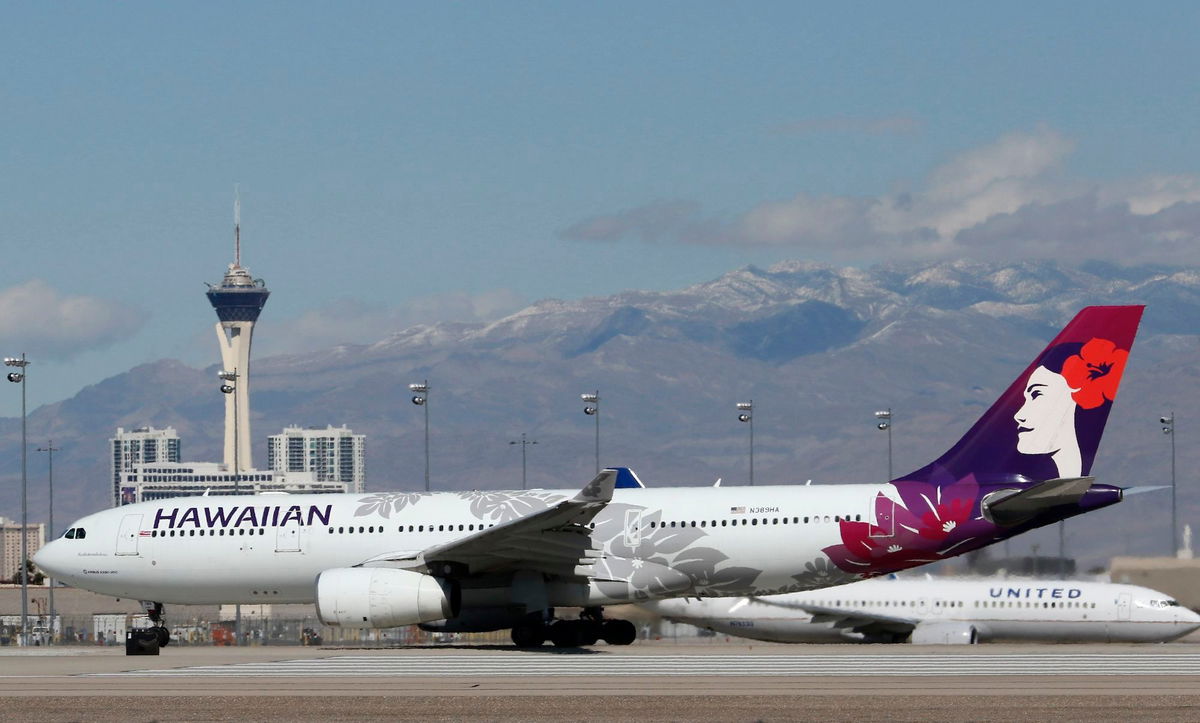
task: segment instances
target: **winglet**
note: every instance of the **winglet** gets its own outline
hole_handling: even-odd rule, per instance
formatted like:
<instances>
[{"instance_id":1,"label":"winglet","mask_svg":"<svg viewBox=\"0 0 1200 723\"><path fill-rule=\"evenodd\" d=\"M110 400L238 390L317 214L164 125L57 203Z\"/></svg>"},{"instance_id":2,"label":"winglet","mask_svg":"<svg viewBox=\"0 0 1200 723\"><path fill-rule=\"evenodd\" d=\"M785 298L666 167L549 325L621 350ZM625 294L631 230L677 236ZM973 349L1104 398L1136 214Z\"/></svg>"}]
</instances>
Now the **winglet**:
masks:
<instances>
[{"instance_id":1,"label":"winglet","mask_svg":"<svg viewBox=\"0 0 1200 723\"><path fill-rule=\"evenodd\" d=\"M607 502L611 500L618 475L618 471L614 469L604 469L575 496L574 502Z\"/></svg>"}]
</instances>

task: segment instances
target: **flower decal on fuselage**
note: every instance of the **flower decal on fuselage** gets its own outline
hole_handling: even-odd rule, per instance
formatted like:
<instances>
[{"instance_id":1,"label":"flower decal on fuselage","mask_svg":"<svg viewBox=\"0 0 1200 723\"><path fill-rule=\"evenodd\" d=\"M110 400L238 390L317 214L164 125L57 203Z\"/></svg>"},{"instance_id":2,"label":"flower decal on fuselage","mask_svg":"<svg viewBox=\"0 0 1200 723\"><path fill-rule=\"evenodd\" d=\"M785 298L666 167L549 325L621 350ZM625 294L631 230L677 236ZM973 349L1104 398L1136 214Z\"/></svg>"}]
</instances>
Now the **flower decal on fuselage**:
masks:
<instances>
[{"instance_id":1,"label":"flower decal on fuselage","mask_svg":"<svg viewBox=\"0 0 1200 723\"><path fill-rule=\"evenodd\" d=\"M997 527L979 515L980 487L973 476L969 476L948 484L902 481L890 483L899 495L899 502L881 491L877 496L874 509L875 520L860 522L843 520L839 523L842 543L823 549L839 570L861 577L872 577L947 558L994 540Z\"/></svg>"},{"instance_id":2,"label":"flower decal on fuselage","mask_svg":"<svg viewBox=\"0 0 1200 723\"><path fill-rule=\"evenodd\" d=\"M391 512L399 512L410 505L415 504L429 493L413 492L402 492L398 493L378 493L363 497L359 499L359 506L355 513L355 517L378 515L386 519L390 517Z\"/></svg>"}]
</instances>

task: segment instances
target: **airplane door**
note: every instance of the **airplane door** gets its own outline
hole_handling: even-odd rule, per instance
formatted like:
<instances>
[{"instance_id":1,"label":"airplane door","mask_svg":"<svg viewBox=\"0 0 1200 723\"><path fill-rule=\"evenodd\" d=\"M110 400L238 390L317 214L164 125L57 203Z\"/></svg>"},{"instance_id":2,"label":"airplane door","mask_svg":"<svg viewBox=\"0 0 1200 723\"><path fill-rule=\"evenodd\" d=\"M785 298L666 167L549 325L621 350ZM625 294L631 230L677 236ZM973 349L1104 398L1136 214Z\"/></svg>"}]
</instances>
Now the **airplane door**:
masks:
<instances>
[{"instance_id":1,"label":"airplane door","mask_svg":"<svg viewBox=\"0 0 1200 723\"><path fill-rule=\"evenodd\" d=\"M1124 621L1130 620L1131 606L1131 593L1119 593L1117 604L1118 619Z\"/></svg>"},{"instance_id":2,"label":"airplane door","mask_svg":"<svg viewBox=\"0 0 1200 723\"><path fill-rule=\"evenodd\" d=\"M631 550L635 550L640 546L641 540L641 532L642 514L643 510L639 509L631 509L626 511L625 516L624 539L625 546Z\"/></svg>"},{"instance_id":3,"label":"airplane door","mask_svg":"<svg viewBox=\"0 0 1200 723\"><path fill-rule=\"evenodd\" d=\"M886 538L893 537L895 520L894 510L895 502L889 498L878 498L873 501L871 509L866 518L868 520L874 520L874 524L869 526L869 535L873 538Z\"/></svg>"},{"instance_id":4,"label":"airplane door","mask_svg":"<svg viewBox=\"0 0 1200 723\"><path fill-rule=\"evenodd\" d=\"M120 525L116 543L116 555L138 555L138 541L143 514L130 514L124 516Z\"/></svg>"},{"instance_id":5,"label":"airplane door","mask_svg":"<svg viewBox=\"0 0 1200 723\"><path fill-rule=\"evenodd\" d=\"M300 525L298 521L291 521L286 524L278 528L275 552L300 552Z\"/></svg>"}]
</instances>

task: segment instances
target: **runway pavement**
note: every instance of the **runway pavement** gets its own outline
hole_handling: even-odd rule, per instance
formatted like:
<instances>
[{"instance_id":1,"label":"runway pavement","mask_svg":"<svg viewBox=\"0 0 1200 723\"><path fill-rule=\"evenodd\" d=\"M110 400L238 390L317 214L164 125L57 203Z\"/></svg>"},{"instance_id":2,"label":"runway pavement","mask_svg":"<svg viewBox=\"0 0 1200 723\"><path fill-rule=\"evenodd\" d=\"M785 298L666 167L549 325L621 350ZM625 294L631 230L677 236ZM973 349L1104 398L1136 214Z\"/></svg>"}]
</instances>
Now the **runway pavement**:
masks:
<instances>
[{"instance_id":1,"label":"runway pavement","mask_svg":"<svg viewBox=\"0 0 1200 723\"><path fill-rule=\"evenodd\" d=\"M1008 654L969 656L923 653L908 655L683 655L632 656L615 653L592 655L548 655L525 652L496 651L489 654L445 656L398 655L338 655L329 657L90 674L95 676L194 677L340 677L400 676L475 677L514 676L519 677L604 676L719 676L726 677L771 676L920 676L1077 675L1200 676L1200 655L1076 653L1058 654Z\"/></svg>"},{"instance_id":2,"label":"runway pavement","mask_svg":"<svg viewBox=\"0 0 1200 723\"><path fill-rule=\"evenodd\" d=\"M603 646L585 650L524 652L502 647L412 648L382 650L299 648L168 648L158 657L126 657L115 648L0 649L0 703L6 713L50 720L184 720L359 719L403 715L450 719L472 718L681 720L702 717L724 720L1046 720L1119 719L1200 720L1200 645L1133 645L830 646L740 645L701 646L638 643L627 648Z\"/></svg>"}]
</instances>

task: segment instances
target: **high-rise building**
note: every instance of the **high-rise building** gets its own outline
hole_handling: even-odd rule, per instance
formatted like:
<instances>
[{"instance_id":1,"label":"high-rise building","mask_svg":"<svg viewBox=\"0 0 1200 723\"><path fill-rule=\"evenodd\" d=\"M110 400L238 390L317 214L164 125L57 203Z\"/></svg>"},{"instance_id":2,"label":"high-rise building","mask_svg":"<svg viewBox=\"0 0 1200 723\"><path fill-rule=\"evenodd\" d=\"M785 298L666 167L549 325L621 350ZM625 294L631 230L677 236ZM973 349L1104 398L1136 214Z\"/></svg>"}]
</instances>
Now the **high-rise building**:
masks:
<instances>
[{"instance_id":1,"label":"high-rise building","mask_svg":"<svg viewBox=\"0 0 1200 723\"><path fill-rule=\"evenodd\" d=\"M285 428L280 434L270 436L268 443L268 460L270 469L281 472L312 472L317 482L340 482L346 484L349 491L362 492L365 485L365 435L355 433L344 425L340 428L331 425L324 428L303 428L295 426Z\"/></svg>"},{"instance_id":2,"label":"high-rise building","mask_svg":"<svg viewBox=\"0 0 1200 723\"><path fill-rule=\"evenodd\" d=\"M235 256L221 282L216 285L210 284L207 296L219 319L216 329L225 372L232 374L221 390L226 392L224 442L224 464L235 472L252 468L249 415L249 365L253 328L270 293L261 279L256 279L240 264L240 203L235 201Z\"/></svg>"},{"instance_id":3,"label":"high-rise building","mask_svg":"<svg viewBox=\"0 0 1200 723\"><path fill-rule=\"evenodd\" d=\"M128 431L123 428L118 428L114 437L110 439L111 462L112 499L114 507L131 502L127 495L123 496L123 477L134 470L134 466L140 464L180 461L180 440L175 429L170 426L160 430L153 427L141 427Z\"/></svg>"},{"instance_id":4,"label":"high-rise building","mask_svg":"<svg viewBox=\"0 0 1200 723\"><path fill-rule=\"evenodd\" d=\"M0 579L4 582L11 582L20 571L21 565L21 536L23 532L26 539L27 554L30 558L44 545L45 527L43 523L29 523L22 528L21 523L4 517L0 517Z\"/></svg>"},{"instance_id":5,"label":"high-rise building","mask_svg":"<svg viewBox=\"0 0 1200 723\"><path fill-rule=\"evenodd\" d=\"M339 493L348 491L348 485L336 481L318 482L310 472L288 472L248 469L236 474L222 463L188 462L137 464L133 470L122 475L123 498L132 503L199 495L255 495L265 493L311 494L316 493Z\"/></svg>"}]
</instances>

